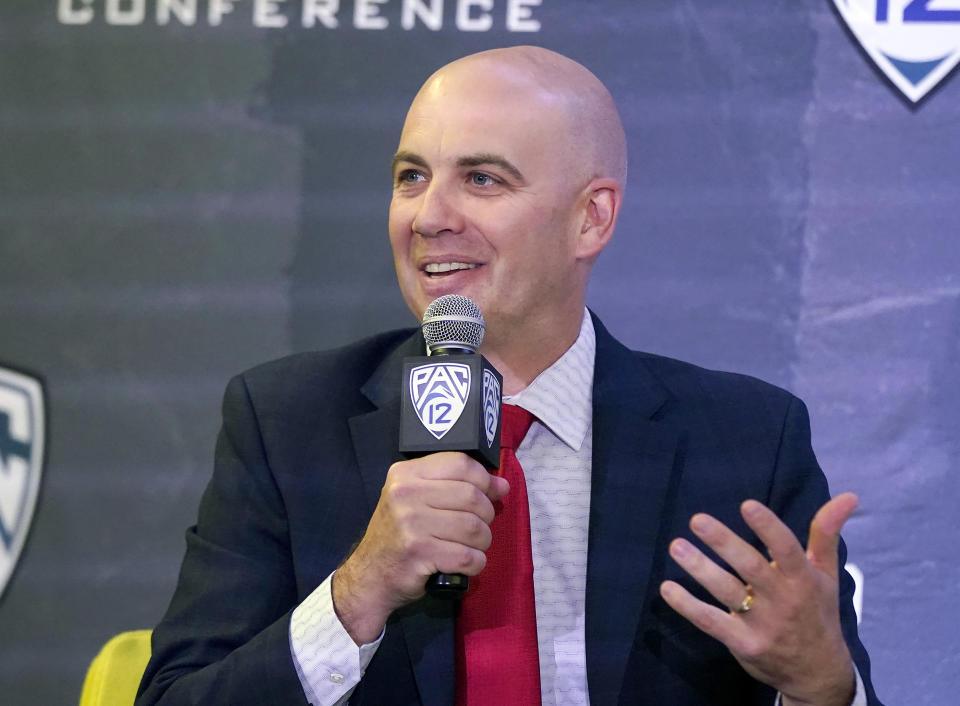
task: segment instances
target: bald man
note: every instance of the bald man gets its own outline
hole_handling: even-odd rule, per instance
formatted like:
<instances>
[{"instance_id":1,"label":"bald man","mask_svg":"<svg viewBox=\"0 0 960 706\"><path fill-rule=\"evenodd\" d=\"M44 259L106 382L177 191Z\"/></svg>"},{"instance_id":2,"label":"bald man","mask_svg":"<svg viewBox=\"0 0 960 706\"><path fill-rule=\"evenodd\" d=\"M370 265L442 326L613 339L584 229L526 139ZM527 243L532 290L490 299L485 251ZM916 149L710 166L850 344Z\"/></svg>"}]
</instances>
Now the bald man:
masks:
<instances>
[{"instance_id":1,"label":"bald man","mask_svg":"<svg viewBox=\"0 0 960 706\"><path fill-rule=\"evenodd\" d=\"M540 686L542 704L775 704L875 704L866 654L858 638L839 530L857 503L849 493L831 499L810 447L807 415L800 400L761 382L627 350L584 307L591 267L614 233L626 177L626 139L615 105L602 83L575 61L541 48L515 47L466 56L429 77L411 104L394 158L389 231L401 293L417 318L435 297L456 292L477 301L488 323L482 352L503 375L505 402L525 408L537 418L516 453L524 471L529 501ZM422 354L422 338L410 330L384 334L337 351L295 356L254 369L232 380L226 394L215 471L192 529L177 592L154 636L154 654L141 687L140 704L445 704L471 702L455 682L456 604L425 596L424 582L435 571L476 575L484 570L496 505L512 488L462 453L439 453L404 461L397 454L400 364L404 356ZM494 682L511 667L493 663L484 677ZM501 702L518 700L505 690Z\"/></svg>"}]
</instances>

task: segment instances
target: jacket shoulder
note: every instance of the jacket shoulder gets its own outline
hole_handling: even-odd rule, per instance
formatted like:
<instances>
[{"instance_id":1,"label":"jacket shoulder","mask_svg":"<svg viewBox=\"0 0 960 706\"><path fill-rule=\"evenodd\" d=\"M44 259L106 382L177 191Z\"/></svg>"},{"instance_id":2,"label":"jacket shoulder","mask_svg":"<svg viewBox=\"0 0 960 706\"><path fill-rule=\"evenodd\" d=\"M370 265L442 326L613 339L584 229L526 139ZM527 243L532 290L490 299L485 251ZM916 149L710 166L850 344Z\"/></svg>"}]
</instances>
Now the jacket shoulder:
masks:
<instances>
[{"instance_id":1,"label":"jacket shoulder","mask_svg":"<svg viewBox=\"0 0 960 706\"><path fill-rule=\"evenodd\" d=\"M788 391L749 375L708 369L691 363L660 355L631 349L613 337L594 314L597 345L597 366L595 372L600 378L599 390L614 391L626 382L630 390L653 399L648 405L650 410L659 409L659 414L680 413L702 414L744 411L749 409L782 413L798 399Z\"/></svg>"},{"instance_id":2,"label":"jacket shoulder","mask_svg":"<svg viewBox=\"0 0 960 706\"><path fill-rule=\"evenodd\" d=\"M327 406L342 404L346 398L357 396L361 387L377 370L384 360L413 335L416 329L398 329L371 336L344 346L327 350L297 353L257 365L238 375L234 382L241 380L255 406L281 401L288 405L297 400L310 400Z\"/></svg>"},{"instance_id":3,"label":"jacket shoulder","mask_svg":"<svg viewBox=\"0 0 960 706\"><path fill-rule=\"evenodd\" d=\"M700 398L706 400L764 401L768 404L786 405L795 400L799 401L794 394L780 387L755 377L744 374L710 369L687 362L663 356L640 351L632 351L636 361L643 366L666 388L677 398L682 399Z\"/></svg>"}]
</instances>

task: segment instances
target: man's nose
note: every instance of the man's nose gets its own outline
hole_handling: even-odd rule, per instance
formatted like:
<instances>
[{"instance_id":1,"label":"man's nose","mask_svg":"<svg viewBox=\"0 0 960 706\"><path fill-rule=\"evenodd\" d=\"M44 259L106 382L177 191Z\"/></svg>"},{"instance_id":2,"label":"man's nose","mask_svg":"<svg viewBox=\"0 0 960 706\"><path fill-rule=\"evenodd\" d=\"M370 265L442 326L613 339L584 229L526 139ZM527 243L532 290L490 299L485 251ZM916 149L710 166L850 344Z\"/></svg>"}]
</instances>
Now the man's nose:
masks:
<instances>
[{"instance_id":1,"label":"man's nose","mask_svg":"<svg viewBox=\"0 0 960 706\"><path fill-rule=\"evenodd\" d=\"M458 233L462 231L464 226L464 220L456 194L452 190L450 186L433 181L423 193L413 224L413 231L425 237L430 237L442 235L446 233Z\"/></svg>"}]
</instances>

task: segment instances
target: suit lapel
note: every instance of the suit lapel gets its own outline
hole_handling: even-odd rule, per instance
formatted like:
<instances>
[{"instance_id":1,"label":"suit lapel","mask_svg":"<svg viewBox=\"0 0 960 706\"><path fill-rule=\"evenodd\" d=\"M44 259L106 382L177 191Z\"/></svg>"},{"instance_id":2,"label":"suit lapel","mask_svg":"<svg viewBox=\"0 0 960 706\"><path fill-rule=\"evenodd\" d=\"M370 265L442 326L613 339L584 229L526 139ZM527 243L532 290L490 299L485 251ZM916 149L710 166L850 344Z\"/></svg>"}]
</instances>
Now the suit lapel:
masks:
<instances>
[{"instance_id":1,"label":"suit lapel","mask_svg":"<svg viewBox=\"0 0 960 706\"><path fill-rule=\"evenodd\" d=\"M636 355L614 340L594 317L597 341L593 397L593 450L585 621L588 682L592 704L616 704L648 591L654 557L660 545L661 522L678 474L678 431L654 416L668 400L668 392L646 369Z\"/></svg>"},{"instance_id":2,"label":"suit lapel","mask_svg":"<svg viewBox=\"0 0 960 706\"><path fill-rule=\"evenodd\" d=\"M382 362L361 390L376 408L371 412L353 417L348 421L370 513L376 508L389 466L403 458L398 452L401 372L403 357L424 354L422 336L417 332ZM388 625L388 631L399 626L403 633L422 704L426 706L445 706L451 702L454 691L453 606L449 601L438 601L427 597L395 613Z\"/></svg>"}]
</instances>

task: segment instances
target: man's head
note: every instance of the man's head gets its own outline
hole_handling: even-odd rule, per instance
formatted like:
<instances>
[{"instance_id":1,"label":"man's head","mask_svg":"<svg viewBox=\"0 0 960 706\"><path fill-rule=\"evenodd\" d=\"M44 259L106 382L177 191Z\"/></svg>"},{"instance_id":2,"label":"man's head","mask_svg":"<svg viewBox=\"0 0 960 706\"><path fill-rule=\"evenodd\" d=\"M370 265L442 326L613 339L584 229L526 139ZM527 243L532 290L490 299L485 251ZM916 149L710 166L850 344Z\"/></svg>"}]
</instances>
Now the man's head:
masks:
<instances>
[{"instance_id":1,"label":"man's head","mask_svg":"<svg viewBox=\"0 0 960 706\"><path fill-rule=\"evenodd\" d=\"M400 286L408 306L419 317L430 302L444 293L459 293L476 300L488 322L486 347L500 348L518 338L560 337L568 347L579 328L588 277L594 260L613 234L626 174L626 153L624 132L614 102L601 82L580 64L553 52L533 46L486 51L452 62L432 75L417 94L407 115L393 167L394 189L390 210L389 229Z\"/></svg>"}]
</instances>

